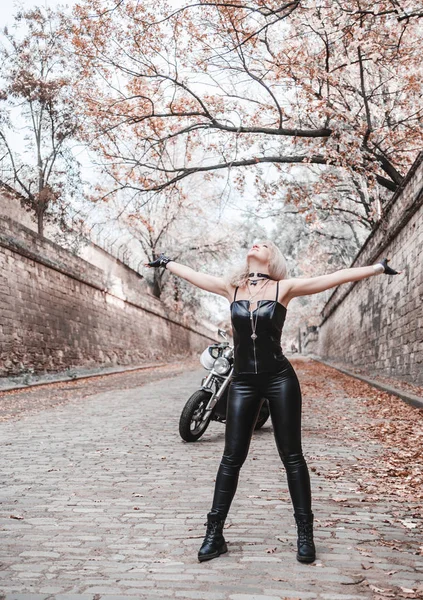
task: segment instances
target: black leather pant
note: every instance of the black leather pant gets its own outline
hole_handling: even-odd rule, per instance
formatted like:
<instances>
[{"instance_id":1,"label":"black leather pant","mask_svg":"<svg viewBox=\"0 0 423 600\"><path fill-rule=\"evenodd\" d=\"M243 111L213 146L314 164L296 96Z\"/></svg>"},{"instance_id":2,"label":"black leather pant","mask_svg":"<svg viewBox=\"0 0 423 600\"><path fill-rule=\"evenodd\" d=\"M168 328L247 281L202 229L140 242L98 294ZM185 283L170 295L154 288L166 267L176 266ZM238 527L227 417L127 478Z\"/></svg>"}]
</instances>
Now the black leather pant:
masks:
<instances>
[{"instance_id":1,"label":"black leather pant","mask_svg":"<svg viewBox=\"0 0 423 600\"><path fill-rule=\"evenodd\" d=\"M309 472L302 452L301 439L301 419L302 399L299 381L291 363L286 359L284 367L276 373L242 374L234 375L229 386L224 450L216 479L212 510L225 519L227 515L237 487L240 469L247 457L254 428L263 397L268 398L277 449L286 471L288 486L295 513L301 515L311 515L311 490Z\"/></svg>"}]
</instances>

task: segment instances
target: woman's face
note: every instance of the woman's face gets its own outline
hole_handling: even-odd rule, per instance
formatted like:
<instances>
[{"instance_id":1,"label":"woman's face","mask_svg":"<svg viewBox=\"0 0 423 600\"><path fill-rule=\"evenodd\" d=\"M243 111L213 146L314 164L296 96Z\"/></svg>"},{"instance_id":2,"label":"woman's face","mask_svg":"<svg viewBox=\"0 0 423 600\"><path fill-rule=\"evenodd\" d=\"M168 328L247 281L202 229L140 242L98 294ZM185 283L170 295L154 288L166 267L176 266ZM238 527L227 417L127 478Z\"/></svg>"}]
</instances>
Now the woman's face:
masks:
<instances>
[{"instance_id":1,"label":"woman's face","mask_svg":"<svg viewBox=\"0 0 423 600\"><path fill-rule=\"evenodd\" d=\"M247 260L253 257L257 260L267 265L270 260L270 249L266 243L254 243L250 249L247 254Z\"/></svg>"}]
</instances>

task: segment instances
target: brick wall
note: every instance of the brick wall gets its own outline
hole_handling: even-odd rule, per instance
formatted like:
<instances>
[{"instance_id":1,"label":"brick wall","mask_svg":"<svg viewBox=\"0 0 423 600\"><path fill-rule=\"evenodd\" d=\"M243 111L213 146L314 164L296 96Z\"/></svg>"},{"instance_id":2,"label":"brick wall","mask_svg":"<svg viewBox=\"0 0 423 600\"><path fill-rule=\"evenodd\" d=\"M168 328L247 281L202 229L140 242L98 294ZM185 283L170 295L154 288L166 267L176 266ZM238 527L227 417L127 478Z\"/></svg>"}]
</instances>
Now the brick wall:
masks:
<instances>
[{"instance_id":1,"label":"brick wall","mask_svg":"<svg viewBox=\"0 0 423 600\"><path fill-rule=\"evenodd\" d=\"M370 235L351 265L355 267L369 265L387 256L391 265L403 273L395 276L380 274L363 280L342 285L335 289L322 311L322 319L317 336L313 335L304 346L304 353L315 353L322 358L349 366L359 367L370 373L396 377L417 385L423 385L423 152L417 159L399 190L395 194L386 208L383 221Z\"/></svg>"},{"instance_id":2,"label":"brick wall","mask_svg":"<svg viewBox=\"0 0 423 600\"><path fill-rule=\"evenodd\" d=\"M0 216L0 376L16 375L33 368L36 373L63 370L68 367L85 367L138 364L144 361L162 360L174 355L189 355L200 352L214 340L210 331L199 325L191 326L164 310L160 302L148 292L148 288L141 276L120 264L121 277L110 277L110 273L70 253L49 240L40 240L34 232L9 218Z\"/></svg>"}]
</instances>

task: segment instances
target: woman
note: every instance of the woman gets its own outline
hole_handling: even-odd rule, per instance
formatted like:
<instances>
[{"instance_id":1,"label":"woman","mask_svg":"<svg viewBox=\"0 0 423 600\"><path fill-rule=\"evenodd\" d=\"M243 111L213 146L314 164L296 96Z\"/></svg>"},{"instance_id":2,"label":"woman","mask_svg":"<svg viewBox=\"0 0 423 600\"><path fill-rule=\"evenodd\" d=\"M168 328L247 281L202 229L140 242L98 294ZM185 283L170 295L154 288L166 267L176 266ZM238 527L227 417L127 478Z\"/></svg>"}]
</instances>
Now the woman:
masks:
<instances>
[{"instance_id":1,"label":"woman","mask_svg":"<svg viewBox=\"0 0 423 600\"><path fill-rule=\"evenodd\" d=\"M309 563L315 561L315 548L313 538L313 517L309 471L302 452L301 435L301 419L302 399L299 381L291 364L281 351L280 339L289 303L295 297L321 292L347 282L359 280L381 273L393 275L399 273L387 266L388 258L370 266L341 269L329 274L307 278L288 278L284 257L272 241L263 241L252 246L247 255L245 265L227 277L218 277L198 272L161 254L157 259L144 265L150 267L163 267L202 289L224 296L230 303L234 345L234 369L228 393L224 451L217 474L212 507L207 516L207 531L197 557L201 561L212 559L227 551L223 528L237 485L240 470L247 456L252 435L263 397L267 398L278 452L284 465L297 528L297 561Z\"/></svg>"}]
</instances>

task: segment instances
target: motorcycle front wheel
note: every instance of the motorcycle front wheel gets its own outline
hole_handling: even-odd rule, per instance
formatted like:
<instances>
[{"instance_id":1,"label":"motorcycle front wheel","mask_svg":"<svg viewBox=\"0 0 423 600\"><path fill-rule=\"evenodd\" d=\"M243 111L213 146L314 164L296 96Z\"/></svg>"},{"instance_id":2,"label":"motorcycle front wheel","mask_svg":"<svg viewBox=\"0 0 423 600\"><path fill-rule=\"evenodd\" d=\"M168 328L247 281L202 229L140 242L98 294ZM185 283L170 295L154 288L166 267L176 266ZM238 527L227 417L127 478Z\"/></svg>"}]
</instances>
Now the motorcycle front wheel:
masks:
<instances>
[{"instance_id":1,"label":"motorcycle front wheel","mask_svg":"<svg viewBox=\"0 0 423 600\"><path fill-rule=\"evenodd\" d=\"M198 440L206 430L210 422L210 417L205 421L202 420L204 415L205 410L211 396L211 393L204 390L198 390L191 396L185 405L180 417L179 426L179 431L182 439L188 442L192 442Z\"/></svg>"}]
</instances>

